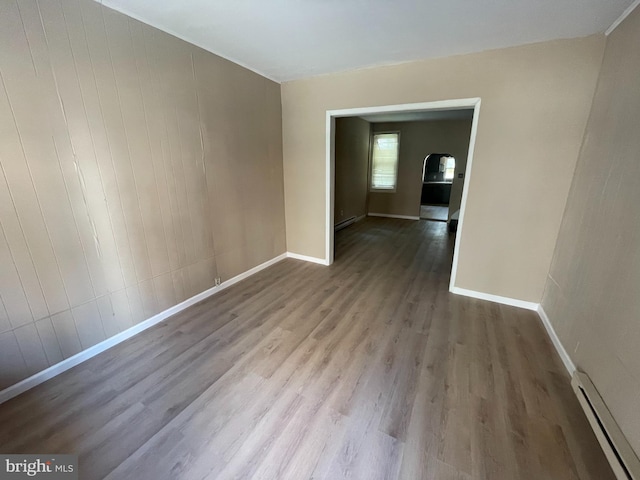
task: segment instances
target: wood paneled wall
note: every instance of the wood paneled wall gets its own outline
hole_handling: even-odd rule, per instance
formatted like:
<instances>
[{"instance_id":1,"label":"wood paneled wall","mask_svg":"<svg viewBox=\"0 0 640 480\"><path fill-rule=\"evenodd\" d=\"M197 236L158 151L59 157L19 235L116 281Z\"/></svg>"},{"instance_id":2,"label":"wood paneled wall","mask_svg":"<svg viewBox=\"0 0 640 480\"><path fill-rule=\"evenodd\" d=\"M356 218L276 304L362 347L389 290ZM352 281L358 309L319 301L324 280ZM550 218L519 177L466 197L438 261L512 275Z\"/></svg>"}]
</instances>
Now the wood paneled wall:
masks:
<instances>
[{"instance_id":1,"label":"wood paneled wall","mask_svg":"<svg viewBox=\"0 0 640 480\"><path fill-rule=\"evenodd\" d=\"M6 387L106 339L214 285L216 276L224 281L285 251L280 85L243 68L89 0L1 0L0 13L0 388Z\"/></svg>"},{"instance_id":2,"label":"wood paneled wall","mask_svg":"<svg viewBox=\"0 0 640 480\"><path fill-rule=\"evenodd\" d=\"M637 133L640 122L640 94L638 88L640 73L640 8L637 7L608 37L598 84L546 285L542 305L567 352L578 369L588 374L636 454L640 456L640 325L640 188L640 138Z\"/></svg>"}]
</instances>

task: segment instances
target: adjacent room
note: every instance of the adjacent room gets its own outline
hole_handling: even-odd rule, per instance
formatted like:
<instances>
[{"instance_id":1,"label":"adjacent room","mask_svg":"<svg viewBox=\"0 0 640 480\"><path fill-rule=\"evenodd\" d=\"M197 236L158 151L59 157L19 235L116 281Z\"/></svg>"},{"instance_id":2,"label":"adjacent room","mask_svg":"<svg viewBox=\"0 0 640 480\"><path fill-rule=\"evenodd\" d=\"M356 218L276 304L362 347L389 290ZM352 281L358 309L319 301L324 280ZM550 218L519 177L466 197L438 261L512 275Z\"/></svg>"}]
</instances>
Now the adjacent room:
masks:
<instances>
[{"instance_id":1,"label":"adjacent room","mask_svg":"<svg viewBox=\"0 0 640 480\"><path fill-rule=\"evenodd\" d=\"M0 5L0 478L37 478L51 473L68 479L463 480L640 480L640 295L640 189L640 91L640 0L443 1L301 2L149 2L145 0L1 0Z\"/></svg>"}]
</instances>

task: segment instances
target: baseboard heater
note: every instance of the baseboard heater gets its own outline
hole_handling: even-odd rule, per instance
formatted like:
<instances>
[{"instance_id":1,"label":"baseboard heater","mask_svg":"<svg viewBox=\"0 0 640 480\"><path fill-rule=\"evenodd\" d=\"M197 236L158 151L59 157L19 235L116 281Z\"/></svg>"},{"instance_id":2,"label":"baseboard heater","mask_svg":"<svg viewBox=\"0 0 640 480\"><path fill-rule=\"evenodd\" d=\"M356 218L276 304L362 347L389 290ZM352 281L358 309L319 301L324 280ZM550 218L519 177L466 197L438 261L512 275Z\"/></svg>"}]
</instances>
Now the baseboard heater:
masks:
<instances>
[{"instance_id":1,"label":"baseboard heater","mask_svg":"<svg viewBox=\"0 0 640 480\"><path fill-rule=\"evenodd\" d=\"M334 228L336 232L356 222L357 221L357 217L356 216L352 216L335 225Z\"/></svg>"},{"instance_id":2,"label":"baseboard heater","mask_svg":"<svg viewBox=\"0 0 640 480\"><path fill-rule=\"evenodd\" d=\"M598 440L618 480L640 480L640 461L608 409L600 395L586 373L575 371L572 380L572 386Z\"/></svg>"}]
</instances>

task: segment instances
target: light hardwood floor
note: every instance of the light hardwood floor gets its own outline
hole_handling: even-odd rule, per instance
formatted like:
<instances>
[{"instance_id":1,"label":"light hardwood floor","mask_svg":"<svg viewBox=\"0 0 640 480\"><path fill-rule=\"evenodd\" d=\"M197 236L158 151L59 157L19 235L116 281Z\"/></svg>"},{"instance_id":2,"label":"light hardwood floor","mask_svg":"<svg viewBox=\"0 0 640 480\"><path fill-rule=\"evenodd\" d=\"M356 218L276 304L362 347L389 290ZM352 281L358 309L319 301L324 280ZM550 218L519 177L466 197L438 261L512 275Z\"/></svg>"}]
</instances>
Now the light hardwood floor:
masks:
<instances>
[{"instance_id":1,"label":"light hardwood floor","mask_svg":"<svg viewBox=\"0 0 640 480\"><path fill-rule=\"evenodd\" d=\"M9 402L0 406L0 453L79 453L81 479L363 479L613 480L613 476L570 387L569 378L534 312L453 295L447 292L453 238L446 232L446 223L369 218L337 233L336 262L331 268L287 259Z\"/></svg>"}]
</instances>

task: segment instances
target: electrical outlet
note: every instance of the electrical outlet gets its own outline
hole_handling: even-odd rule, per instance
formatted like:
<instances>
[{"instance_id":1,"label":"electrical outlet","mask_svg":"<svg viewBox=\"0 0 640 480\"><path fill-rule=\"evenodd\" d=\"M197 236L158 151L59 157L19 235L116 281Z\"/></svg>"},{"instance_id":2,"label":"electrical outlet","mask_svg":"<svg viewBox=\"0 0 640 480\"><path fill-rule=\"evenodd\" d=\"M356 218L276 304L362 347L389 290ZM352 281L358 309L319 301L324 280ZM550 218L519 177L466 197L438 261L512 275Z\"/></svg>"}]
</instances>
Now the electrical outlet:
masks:
<instances>
[{"instance_id":1,"label":"electrical outlet","mask_svg":"<svg viewBox=\"0 0 640 480\"><path fill-rule=\"evenodd\" d=\"M220 277L216 277L215 280L215 286L219 286L221 283L221 279Z\"/></svg>"}]
</instances>

